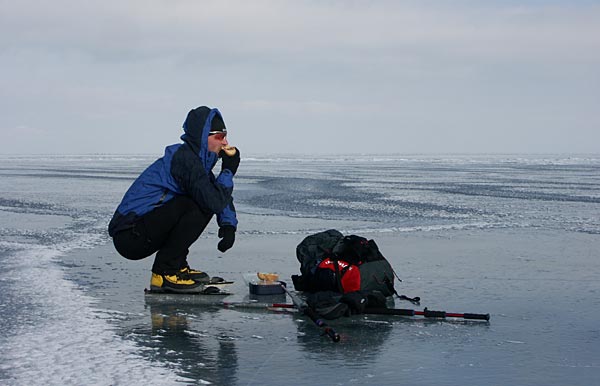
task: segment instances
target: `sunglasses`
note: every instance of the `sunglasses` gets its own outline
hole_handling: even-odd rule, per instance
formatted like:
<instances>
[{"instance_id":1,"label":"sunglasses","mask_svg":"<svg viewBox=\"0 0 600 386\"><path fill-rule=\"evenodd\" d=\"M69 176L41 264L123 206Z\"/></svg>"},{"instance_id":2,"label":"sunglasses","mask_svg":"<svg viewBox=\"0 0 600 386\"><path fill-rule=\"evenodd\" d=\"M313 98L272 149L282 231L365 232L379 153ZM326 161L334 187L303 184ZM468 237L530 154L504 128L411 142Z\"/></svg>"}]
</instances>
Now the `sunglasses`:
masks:
<instances>
[{"instance_id":1,"label":"sunglasses","mask_svg":"<svg viewBox=\"0 0 600 386\"><path fill-rule=\"evenodd\" d=\"M227 135L226 131L210 131L209 134L209 136L213 136L218 140L223 140Z\"/></svg>"}]
</instances>

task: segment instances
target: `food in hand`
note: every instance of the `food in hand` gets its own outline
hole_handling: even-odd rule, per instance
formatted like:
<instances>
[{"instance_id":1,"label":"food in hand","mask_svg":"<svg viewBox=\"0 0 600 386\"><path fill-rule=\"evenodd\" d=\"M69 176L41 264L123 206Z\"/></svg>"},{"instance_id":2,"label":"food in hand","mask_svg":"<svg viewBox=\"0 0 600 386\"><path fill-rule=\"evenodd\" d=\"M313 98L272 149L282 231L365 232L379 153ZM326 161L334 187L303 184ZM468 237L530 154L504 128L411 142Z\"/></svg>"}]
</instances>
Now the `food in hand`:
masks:
<instances>
[{"instance_id":1,"label":"food in hand","mask_svg":"<svg viewBox=\"0 0 600 386\"><path fill-rule=\"evenodd\" d=\"M233 156L236 154L237 150L235 147L231 146L225 146L221 149L229 156Z\"/></svg>"}]
</instances>

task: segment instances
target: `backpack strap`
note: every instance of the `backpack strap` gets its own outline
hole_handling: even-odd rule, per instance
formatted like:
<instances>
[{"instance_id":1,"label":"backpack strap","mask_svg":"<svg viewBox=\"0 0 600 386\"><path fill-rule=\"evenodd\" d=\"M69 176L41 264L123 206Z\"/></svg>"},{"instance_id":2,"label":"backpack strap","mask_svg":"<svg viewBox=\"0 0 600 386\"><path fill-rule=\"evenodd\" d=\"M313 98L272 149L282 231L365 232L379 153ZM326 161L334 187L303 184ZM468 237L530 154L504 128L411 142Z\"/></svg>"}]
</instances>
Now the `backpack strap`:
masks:
<instances>
[{"instance_id":1,"label":"backpack strap","mask_svg":"<svg viewBox=\"0 0 600 386\"><path fill-rule=\"evenodd\" d=\"M339 293L343 294L344 292L343 287L341 281L341 273L339 269L339 263L337 259L332 257L329 259L333 262L335 274L338 290Z\"/></svg>"},{"instance_id":2,"label":"backpack strap","mask_svg":"<svg viewBox=\"0 0 600 386\"><path fill-rule=\"evenodd\" d=\"M397 291L395 289L392 282L389 278L390 277L385 276L383 283L388 289L389 291L395 295L399 299L408 301L416 305L420 305L420 297L416 296L416 297L411 298L405 295L399 295ZM380 281L373 274L373 279L378 282ZM396 276L395 272L394 273Z\"/></svg>"}]
</instances>

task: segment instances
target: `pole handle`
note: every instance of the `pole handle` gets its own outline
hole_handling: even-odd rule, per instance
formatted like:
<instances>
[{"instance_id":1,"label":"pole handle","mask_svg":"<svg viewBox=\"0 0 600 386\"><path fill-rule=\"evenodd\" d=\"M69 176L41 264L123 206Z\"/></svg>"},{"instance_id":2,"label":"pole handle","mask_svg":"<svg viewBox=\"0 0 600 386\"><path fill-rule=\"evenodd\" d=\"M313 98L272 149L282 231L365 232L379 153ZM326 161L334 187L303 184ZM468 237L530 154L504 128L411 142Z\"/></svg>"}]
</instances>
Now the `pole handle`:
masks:
<instances>
[{"instance_id":1,"label":"pole handle","mask_svg":"<svg viewBox=\"0 0 600 386\"><path fill-rule=\"evenodd\" d=\"M461 318L475 320L483 320L490 321L490 314L458 313L453 313L441 311L428 310L426 307L423 312L409 309L368 308L363 312L366 314L392 315L405 316L423 316L427 318L444 318L448 317L455 318Z\"/></svg>"},{"instance_id":2,"label":"pole handle","mask_svg":"<svg viewBox=\"0 0 600 386\"><path fill-rule=\"evenodd\" d=\"M340 335L334 331L331 327L327 327L324 329L324 333L329 336L332 341L336 343L340 341Z\"/></svg>"},{"instance_id":3,"label":"pole handle","mask_svg":"<svg viewBox=\"0 0 600 386\"><path fill-rule=\"evenodd\" d=\"M327 335L332 341L336 343L340 341L340 335L336 333L334 329L327 325L323 320L319 318L318 314L304 301L300 299L290 291L282 284L281 286L287 294L291 298L294 305L297 309L309 317L318 327L323 329L323 335Z\"/></svg>"},{"instance_id":4,"label":"pole handle","mask_svg":"<svg viewBox=\"0 0 600 386\"><path fill-rule=\"evenodd\" d=\"M319 327L323 329L322 335L327 335L332 341L336 343L340 341L340 335L331 327L323 320L322 320L314 310L307 305L300 310L306 315Z\"/></svg>"},{"instance_id":5,"label":"pole handle","mask_svg":"<svg viewBox=\"0 0 600 386\"><path fill-rule=\"evenodd\" d=\"M485 320L488 321L490 320L490 314L478 314L470 313L466 313L463 315L464 319Z\"/></svg>"}]
</instances>

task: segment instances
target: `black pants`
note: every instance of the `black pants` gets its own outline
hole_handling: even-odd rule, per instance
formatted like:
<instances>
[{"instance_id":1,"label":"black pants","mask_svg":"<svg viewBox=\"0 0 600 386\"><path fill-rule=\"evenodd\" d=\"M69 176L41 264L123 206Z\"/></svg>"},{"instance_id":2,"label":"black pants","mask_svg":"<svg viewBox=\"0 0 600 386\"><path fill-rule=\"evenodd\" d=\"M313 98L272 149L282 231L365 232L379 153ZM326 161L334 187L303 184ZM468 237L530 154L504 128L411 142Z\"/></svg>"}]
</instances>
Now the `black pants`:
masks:
<instances>
[{"instance_id":1,"label":"black pants","mask_svg":"<svg viewBox=\"0 0 600 386\"><path fill-rule=\"evenodd\" d=\"M187 265L187 256L189 252L189 247L195 242L211 220L213 214L202 211L191 198L184 196L177 196L162 206L151 211L140 218L133 228L120 232L114 236L113 241L116 249L123 257L133 260L138 260L149 256L156 252L155 260L151 271L158 274L174 274Z\"/></svg>"}]
</instances>

